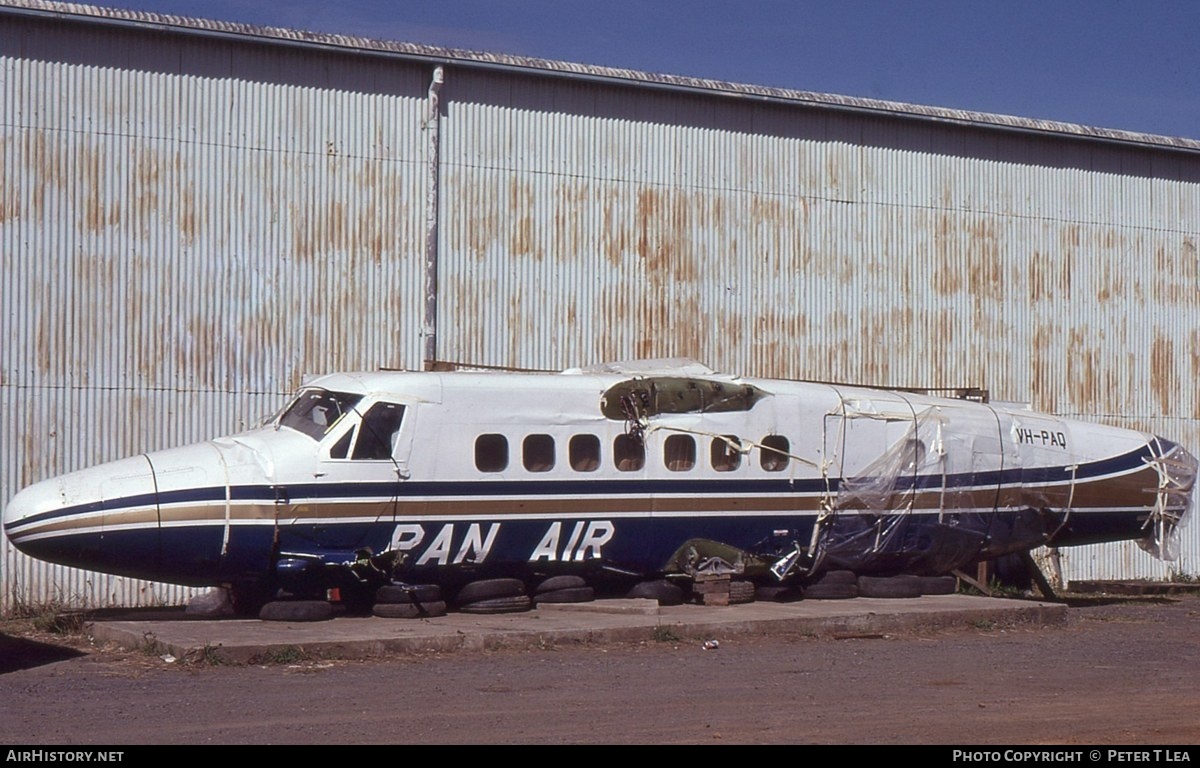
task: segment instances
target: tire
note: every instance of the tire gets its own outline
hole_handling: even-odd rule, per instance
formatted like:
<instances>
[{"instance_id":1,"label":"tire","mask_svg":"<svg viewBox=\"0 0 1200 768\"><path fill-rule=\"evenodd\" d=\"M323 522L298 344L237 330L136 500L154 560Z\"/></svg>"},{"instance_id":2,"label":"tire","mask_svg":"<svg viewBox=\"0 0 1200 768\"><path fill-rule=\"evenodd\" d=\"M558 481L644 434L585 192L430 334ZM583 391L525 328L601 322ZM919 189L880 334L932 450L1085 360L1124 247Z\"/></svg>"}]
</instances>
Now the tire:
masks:
<instances>
[{"instance_id":1,"label":"tire","mask_svg":"<svg viewBox=\"0 0 1200 768\"><path fill-rule=\"evenodd\" d=\"M921 585L921 595L940 595L953 594L957 592L958 582L956 577L947 575L945 576L926 576L918 577Z\"/></svg>"},{"instance_id":2,"label":"tire","mask_svg":"<svg viewBox=\"0 0 1200 768\"><path fill-rule=\"evenodd\" d=\"M639 582L627 593L627 597L632 599L645 598L657 600L660 606L666 606L683 605L684 593L681 588L665 580Z\"/></svg>"},{"instance_id":3,"label":"tire","mask_svg":"<svg viewBox=\"0 0 1200 768\"><path fill-rule=\"evenodd\" d=\"M379 587L375 593L375 603L423 603L442 601L441 589L437 584L404 586L398 585L387 585Z\"/></svg>"},{"instance_id":4,"label":"tire","mask_svg":"<svg viewBox=\"0 0 1200 768\"><path fill-rule=\"evenodd\" d=\"M472 614L494 614L511 613L527 611L532 608L532 600L526 595L499 597L475 601L459 607L460 612Z\"/></svg>"},{"instance_id":5,"label":"tire","mask_svg":"<svg viewBox=\"0 0 1200 768\"><path fill-rule=\"evenodd\" d=\"M525 596L525 585L521 580L513 578L497 578L470 582L459 591L456 601L459 607L480 601L521 596Z\"/></svg>"},{"instance_id":6,"label":"tire","mask_svg":"<svg viewBox=\"0 0 1200 768\"><path fill-rule=\"evenodd\" d=\"M856 584L831 583L816 583L804 587L803 595L805 599L821 600L838 599L850 599L858 597L858 588Z\"/></svg>"},{"instance_id":7,"label":"tire","mask_svg":"<svg viewBox=\"0 0 1200 768\"><path fill-rule=\"evenodd\" d=\"M447 611L445 602L439 601L428 601L419 605L412 603L377 603L372 610L373 615L383 618L403 618L408 619L415 618L444 616Z\"/></svg>"},{"instance_id":8,"label":"tire","mask_svg":"<svg viewBox=\"0 0 1200 768\"><path fill-rule=\"evenodd\" d=\"M329 602L321 600L287 600L267 602L261 609L259 613L259 618L264 621L299 622L310 622L331 619L333 610Z\"/></svg>"},{"instance_id":9,"label":"tire","mask_svg":"<svg viewBox=\"0 0 1200 768\"><path fill-rule=\"evenodd\" d=\"M583 587L564 588L538 594L533 598L535 604L550 603L575 603L590 602L595 599L594 588L585 586Z\"/></svg>"},{"instance_id":10,"label":"tire","mask_svg":"<svg viewBox=\"0 0 1200 768\"><path fill-rule=\"evenodd\" d=\"M731 605L752 603L755 599L755 585L751 582L742 580L740 581L731 581L730 586L730 595L729 602Z\"/></svg>"},{"instance_id":11,"label":"tire","mask_svg":"<svg viewBox=\"0 0 1200 768\"><path fill-rule=\"evenodd\" d=\"M832 570L820 574L817 578L813 580L813 584L848 584L857 585L857 576L853 571L845 570Z\"/></svg>"},{"instance_id":12,"label":"tire","mask_svg":"<svg viewBox=\"0 0 1200 768\"><path fill-rule=\"evenodd\" d=\"M418 618L420 615L420 610L417 605L410 603L376 603L372 609L372 614L377 617L391 619L407 619Z\"/></svg>"},{"instance_id":13,"label":"tire","mask_svg":"<svg viewBox=\"0 0 1200 768\"><path fill-rule=\"evenodd\" d=\"M789 602L800 600L803 594L800 588L794 586L776 585L759 586L755 590L755 600L765 602Z\"/></svg>"},{"instance_id":14,"label":"tire","mask_svg":"<svg viewBox=\"0 0 1200 768\"><path fill-rule=\"evenodd\" d=\"M538 584L535 590L535 595L540 595L547 592L551 592L564 589L569 589L584 588L588 586L586 580L579 576L573 575L561 575L548 578Z\"/></svg>"},{"instance_id":15,"label":"tire","mask_svg":"<svg viewBox=\"0 0 1200 768\"><path fill-rule=\"evenodd\" d=\"M918 577L909 575L899 575L901 576L881 577L861 576L858 580L858 594L863 597L886 598L912 598L921 596L921 585Z\"/></svg>"}]
</instances>

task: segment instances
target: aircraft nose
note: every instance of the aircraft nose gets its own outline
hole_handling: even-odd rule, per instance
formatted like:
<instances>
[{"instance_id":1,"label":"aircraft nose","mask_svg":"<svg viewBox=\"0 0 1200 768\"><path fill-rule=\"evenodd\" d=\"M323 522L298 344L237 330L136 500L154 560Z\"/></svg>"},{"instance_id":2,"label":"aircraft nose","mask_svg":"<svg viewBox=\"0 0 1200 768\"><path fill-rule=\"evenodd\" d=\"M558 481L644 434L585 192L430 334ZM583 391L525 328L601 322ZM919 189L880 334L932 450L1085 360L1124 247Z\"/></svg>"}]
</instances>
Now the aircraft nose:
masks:
<instances>
[{"instance_id":1,"label":"aircraft nose","mask_svg":"<svg viewBox=\"0 0 1200 768\"><path fill-rule=\"evenodd\" d=\"M3 513L3 526L5 533L14 545L22 550L21 542L29 536L39 520L58 506L58 495L53 481L44 481L27 487L19 492L6 506Z\"/></svg>"},{"instance_id":2,"label":"aircraft nose","mask_svg":"<svg viewBox=\"0 0 1200 768\"><path fill-rule=\"evenodd\" d=\"M3 510L3 529L16 548L33 557L61 564L94 569L111 569L113 561L126 565L135 558L157 558L157 494L153 471L145 456L138 456L63 475L33 484L19 492ZM137 532L137 541L113 535L121 530Z\"/></svg>"}]
</instances>

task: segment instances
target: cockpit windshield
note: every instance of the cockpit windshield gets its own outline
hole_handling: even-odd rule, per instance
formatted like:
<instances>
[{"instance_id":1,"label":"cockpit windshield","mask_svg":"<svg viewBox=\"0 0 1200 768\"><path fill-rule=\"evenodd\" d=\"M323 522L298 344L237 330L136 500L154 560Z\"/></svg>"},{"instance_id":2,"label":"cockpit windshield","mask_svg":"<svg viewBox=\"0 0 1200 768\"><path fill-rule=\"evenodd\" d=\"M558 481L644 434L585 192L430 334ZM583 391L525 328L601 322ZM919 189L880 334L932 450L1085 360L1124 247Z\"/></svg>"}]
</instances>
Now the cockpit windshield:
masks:
<instances>
[{"instance_id":1,"label":"cockpit windshield","mask_svg":"<svg viewBox=\"0 0 1200 768\"><path fill-rule=\"evenodd\" d=\"M292 428L318 441L347 413L362 399L363 395L317 389L308 389L302 391L282 415L279 422L280 426Z\"/></svg>"}]
</instances>

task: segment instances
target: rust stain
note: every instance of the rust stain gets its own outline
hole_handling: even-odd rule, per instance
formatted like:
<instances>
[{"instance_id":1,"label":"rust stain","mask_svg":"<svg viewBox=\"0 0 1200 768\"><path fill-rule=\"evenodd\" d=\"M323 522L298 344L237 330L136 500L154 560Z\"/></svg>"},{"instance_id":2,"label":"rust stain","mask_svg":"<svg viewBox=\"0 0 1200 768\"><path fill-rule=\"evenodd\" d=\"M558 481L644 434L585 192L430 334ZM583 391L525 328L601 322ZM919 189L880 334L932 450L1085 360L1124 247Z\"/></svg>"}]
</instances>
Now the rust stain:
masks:
<instances>
[{"instance_id":1,"label":"rust stain","mask_svg":"<svg viewBox=\"0 0 1200 768\"><path fill-rule=\"evenodd\" d=\"M650 273L655 271L648 268L652 258L651 251L656 247L652 240L654 239L652 226L659 220L660 216L658 211L659 205L658 195L653 189L642 189L637 192L635 219L638 233L636 248L639 258L643 264L647 266L647 277L653 277Z\"/></svg>"},{"instance_id":2,"label":"rust stain","mask_svg":"<svg viewBox=\"0 0 1200 768\"><path fill-rule=\"evenodd\" d=\"M1160 336L1156 336L1151 345L1150 366L1150 387L1160 409L1160 413L1164 415L1173 415L1172 407L1174 399L1178 397L1179 383L1174 370L1174 353L1172 339Z\"/></svg>"},{"instance_id":3,"label":"rust stain","mask_svg":"<svg viewBox=\"0 0 1200 768\"><path fill-rule=\"evenodd\" d=\"M157 209L159 204L160 162L158 153L148 150L142 150L135 161L134 177L136 178L138 211L144 220L148 220Z\"/></svg>"},{"instance_id":4,"label":"rust stain","mask_svg":"<svg viewBox=\"0 0 1200 768\"><path fill-rule=\"evenodd\" d=\"M936 258L933 268L932 282L935 290L942 295L949 295L957 293L962 290L963 283L962 278L961 254L957 243L958 237L957 227L949 214L944 212L939 214L935 227L934 241Z\"/></svg>"},{"instance_id":5,"label":"rust stain","mask_svg":"<svg viewBox=\"0 0 1200 768\"><path fill-rule=\"evenodd\" d=\"M44 131L34 131L26 147L25 167L37 170L29 207L32 217L39 218L44 214L49 186L61 187L61 176L62 164L57 153L49 153L46 147L47 141Z\"/></svg>"},{"instance_id":6,"label":"rust stain","mask_svg":"<svg viewBox=\"0 0 1200 768\"><path fill-rule=\"evenodd\" d=\"M673 193L644 188L638 191L635 216L638 230L637 251L646 271L646 278L653 286L663 286L672 283L690 283L695 281L698 269L693 238L693 204L685 193Z\"/></svg>"},{"instance_id":7,"label":"rust stain","mask_svg":"<svg viewBox=\"0 0 1200 768\"><path fill-rule=\"evenodd\" d=\"M8 154L10 150L10 140L6 137L0 135L0 226L8 220L18 218L20 214L18 204L20 197L17 187L14 181L15 173L11 173L8 164Z\"/></svg>"},{"instance_id":8,"label":"rust stain","mask_svg":"<svg viewBox=\"0 0 1200 768\"><path fill-rule=\"evenodd\" d=\"M301 260L310 261L314 255L312 224L311 218L305 214L305 208L302 203L289 206L289 218L291 222L291 253Z\"/></svg>"},{"instance_id":9,"label":"rust stain","mask_svg":"<svg viewBox=\"0 0 1200 768\"><path fill-rule=\"evenodd\" d=\"M500 231L500 218L499 209L502 199L498 177L493 174L486 174L478 180L469 174L462 181L466 186L466 196L470 213L465 222L469 247L476 259L481 261L486 258L490 245L498 240Z\"/></svg>"},{"instance_id":10,"label":"rust stain","mask_svg":"<svg viewBox=\"0 0 1200 768\"><path fill-rule=\"evenodd\" d=\"M83 216L85 229L93 233L98 233L104 229L104 188L99 151L85 146L79 150L78 166L80 174L81 192L83 196Z\"/></svg>"},{"instance_id":11,"label":"rust stain","mask_svg":"<svg viewBox=\"0 0 1200 768\"><path fill-rule=\"evenodd\" d=\"M1088 412L1096 410L1102 367L1100 350L1087 346L1088 337L1081 329L1072 329L1069 333L1066 360L1067 389L1072 407Z\"/></svg>"},{"instance_id":12,"label":"rust stain","mask_svg":"<svg viewBox=\"0 0 1200 768\"><path fill-rule=\"evenodd\" d=\"M627 230L622 219L616 213L619 209L620 198L618 190L610 188L605 195L601 210L601 248L607 261L614 267L619 267L628 245L626 238Z\"/></svg>"},{"instance_id":13,"label":"rust stain","mask_svg":"<svg viewBox=\"0 0 1200 768\"><path fill-rule=\"evenodd\" d=\"M977 222L970 228L968 281L969 291L973 297L997 302L1001 300L1003 288L1003 266L994 220L982 220Z\"/></svg>"},{"instance_id":14,"label":"rust stain","mask_svg":"<svg viewBox=\"0 0 1200 768\"><path fill-rule=\"evenodd\" d=\"M326 251L347 251L346 214L346 204L341 201L334 201L327 208L327 221L324 228L326 233L326 240L324 244Z\"/></svg>"},{"instance_id":15,"label":"rust stain","mask_svg":"<svg viewBox=\"0 0 1200 768\"><path fill-rule=\"evenodd\" d=\"M1194 306L1198 298L1198 281L1197 257L1195 241L1189 237L1184 237L1176 250L1161 241L1154 251L1153 270L1150 276L1153 297L1157 303L1162 303L1187 306Z\"/></svg>"},{"instance_id":16,"label":"rust stain","mask_svg":"<svg viewBox=\"0 0 1200 768\"><path fill-rule=\"evenodd\" d=\"M1194 382L1200 381L1200 329L1193 328L1189 331L1188 340L1188 346L1190 361L1190 371L1191 375L1190 380ZM1192 405L1191 412L1192 418L1200 419L1200 398L1193 394L1190 399Z\"/></svg>"},{"instance_id":17,"label":"rust stain","mask_svg":"<svg viewBox=\"0 0 1200 768\"><path fill-rule=\"evenodd\" d=\"M531 255L541 257L534 253L534 222L535 196L531 184L523 183L514 177L509 183L509 201L512 226L509 239L509 249L511 254L515 256Z\"/></svg>"},{"instance_id":18,"label":"rust stain","mask_svg":"<svg viewBox=\"0 0 1200 768\"><path fill-rule=\"evenodd\" d=\"M1029 388L1033 407L1055 413L1058 409L1057 391L1052 374L1057 367L1050 364L1050 354L1056 333L1055 328L1049 325L1039 325L1033 330L1030 358L1031 370Z\"/></svg>"},{"instance_id":19,"label":"rust stain","mask_svg":"<svg viewBox=\"0 0 1200 768\"><path fill-rule=\"evenodd\" d=\"M197 230L195 194L192 185L184 180L182 156L177 152L174 158L174 173L176 181L180 186L177 191L178 199L178 221L177 226L181 243L184 247L191 247L195 242Z\"/></svg>"},{"instance_id":20,"label":"rust stain","mask_svg":"<svg viewBox=\"0 0 1200 768\"><path fill-rule=\"evenodd\" d=\"M54 303L44 300L36 311L36 331L35 342L37 367L40 373L48 373L52 371L54 356L54 344L55 331L53 325L54 314L50 310Z\"/></svg>"}]
</instances>

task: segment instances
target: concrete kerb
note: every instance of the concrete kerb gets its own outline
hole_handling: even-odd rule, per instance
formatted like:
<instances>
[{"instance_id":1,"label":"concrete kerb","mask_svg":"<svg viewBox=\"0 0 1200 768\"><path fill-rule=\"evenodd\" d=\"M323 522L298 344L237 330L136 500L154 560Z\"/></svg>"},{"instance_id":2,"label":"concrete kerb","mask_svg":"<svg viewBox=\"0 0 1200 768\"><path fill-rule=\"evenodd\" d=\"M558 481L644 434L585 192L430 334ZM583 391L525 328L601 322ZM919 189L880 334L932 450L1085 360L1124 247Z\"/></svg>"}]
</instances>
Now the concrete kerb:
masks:
<instances>
[{"instance_id":1,"label":"concrete kerb","mask_svg":"<svg viewBox=\"0 0 1200 768\"><path fill-rule=\"evenodd\" d=\"M959 595L903 599L862 598L841 600L713 606L686 605L660 608L651 601L612 600L571 606L545 605L526 613L485 616L453 613L433 619L386 619L374 617L341 617L322 622L292 623L237 619L204 620L155 617L139 619L135 612L114 620L95 620L88 626L93 638L131 650L149 650L157 655L170 654L180 659L230 663L263 662L298 655L308 658L339 659L372 659L404 654L444 654L505 649L673 640L694 641L750 636L799 635L820 638L871 636L968 627L983 629L1021 623L1048 625L1065 622L1068 610L1066 605Z\"/></svg>"}]
</instances>

